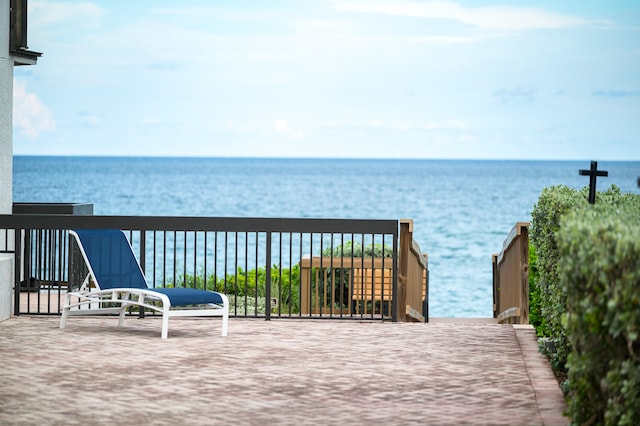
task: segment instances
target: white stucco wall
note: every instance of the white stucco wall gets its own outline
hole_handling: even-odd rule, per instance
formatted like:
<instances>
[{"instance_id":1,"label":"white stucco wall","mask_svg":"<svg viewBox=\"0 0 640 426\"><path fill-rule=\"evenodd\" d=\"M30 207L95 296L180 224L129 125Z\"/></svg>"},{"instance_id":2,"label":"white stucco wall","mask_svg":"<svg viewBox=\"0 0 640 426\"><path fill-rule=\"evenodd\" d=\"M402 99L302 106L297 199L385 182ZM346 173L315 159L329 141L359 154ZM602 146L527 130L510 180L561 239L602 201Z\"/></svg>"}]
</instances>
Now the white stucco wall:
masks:
<instances>
[{"instance_id":1,"label":"white stucco wall","mask_svg":"<svg viewBox=\"0 0 640 426\"><path fill-rule=\"evenodd\" d=\"M13 268L13 256L3 255L0 258L0 321L8 319L12 313L13 300L12 296Z\"/></svg>"},{"instance_id":2,"label":"white stucco wall","mask_svg":"<svg viewBox=\"0 0 640 426\"><path fill-rule=\"evenodd\" d=\"M9 10L10 0L0 0L0 214L10 214L12 210L12 171L13 159L12 136L12 111L13 89L13 63L8 54L9 40ZM0 253L0 320L7 319L11 314L12 287L13 277L13 256Z\"/></svg>"},{"instance_id":3,"label":"white stucco wall","mask_svg":"<svg viewBox=\"0 0 640 426\"><path fill-rule=\"evenodd\" d=\"M1 57L0 53L0 213L5 214L11 213L12 207L12 162L13 158L12 145L12 116L13 64L9 59Z\"/></svg>"}]
</instances>

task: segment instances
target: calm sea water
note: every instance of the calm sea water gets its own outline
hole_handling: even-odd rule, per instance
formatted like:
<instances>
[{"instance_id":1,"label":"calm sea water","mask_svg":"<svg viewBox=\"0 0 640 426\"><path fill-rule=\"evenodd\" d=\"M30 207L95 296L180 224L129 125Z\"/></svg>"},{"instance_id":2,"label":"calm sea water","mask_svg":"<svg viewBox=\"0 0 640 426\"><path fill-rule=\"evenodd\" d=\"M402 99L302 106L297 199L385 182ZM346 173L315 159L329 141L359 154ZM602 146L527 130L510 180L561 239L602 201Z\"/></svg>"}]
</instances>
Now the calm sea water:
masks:
<instances>
[{"instance_id":1,"label":"calm sea water","mask_svg":"<svg viewBox=\"0 0 640 426\"><path fill-rule=\"evenodd\" d=\"M414 219L414 236L423 251L429 254L430 280L430 315L438 317L488 317L492 315L492 276L491 255L500 251L504 239L517 221L530 221L531 212L543 188L560 184L580 189L588 184L588 177L579 176L578 170L590 168L589 162L515 161L283 159L75 157L40 157L18 156L14 160L13 196L15 202L73 202L94 204L94 215L163 215L330 218ZM600 162L598 168L609 171L609 177L599 179L598 189L606 189L613 183L626 192L638 193L637 179L640 174L640 162Z\"/></svg>"}]
</instances>

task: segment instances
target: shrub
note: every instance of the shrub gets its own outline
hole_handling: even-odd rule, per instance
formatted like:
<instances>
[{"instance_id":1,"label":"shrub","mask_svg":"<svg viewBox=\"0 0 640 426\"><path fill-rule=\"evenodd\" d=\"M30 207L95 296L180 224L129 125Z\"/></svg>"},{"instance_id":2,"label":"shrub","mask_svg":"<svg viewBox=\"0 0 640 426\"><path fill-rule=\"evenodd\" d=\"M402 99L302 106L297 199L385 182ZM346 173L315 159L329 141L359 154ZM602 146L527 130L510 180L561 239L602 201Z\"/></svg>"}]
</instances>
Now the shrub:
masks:
<instances>
[{"instance_id":1,"label":"shrub","mask_svg":"<svg viewBox=\"0 0 640 426\"><path fill-rule=\"evenodd\" d=\"M553 369L562 372L566 371L566 362L570 349L563 322L563 316L566 311L566 288L559 283L558 272L559 252L556 238L563 216L573 211L587 208L588 186L578 191L562 185L547 188L543 190L532 212L532 221L530 231L531 242L537 254L535 265L538 275L533 287L538 291L539 309L541 316L541 325L536 330L552 340L555 351L549 355ZM638 197L632 194L623 194L617 186L613 185L607 190L597 193L596 205L603 205L616 206L636 203Z\"/></svg>"},{"instance_id":2,"label":"shrub","mask_svg":"<svg viewBox=\"0 0 640 426\"><path fill-rule=\"evenodd\" d=\"M568 384L569 414L574 424L610 424L633 425L640 423L640 196L611 194L608 203L584 206L570 213L563 219L557 236L559 255L558 271L560 287L566 290L566 333L572 349L567 362L569 380Z\"/></svg>"},{"instance_id":3,"label":"shrub","mask_svg":"<svg viewBox=\"0 0 640 426\"><path fill-rule=\"evenodd\" d=\"M266 290L266 267L261 267L246 271L239 266L236 273L228 273L222 277L211 274L206 279L206 289L223 293L229 296L230 302L234 307L238 307L237 311L253 310L257 308L257 312L264 313ZM279 308L281 312L300 313L300 265L296 264L290 268L282 268L278 265L273 265L271 272L271 297L277 297L279 301ZM189 274L185 276L180 275L176 281L179 286L183 286L201 289L205 287L205 283L203 275L194 276ZM170 281L169 286L174 285Z\"/></svg>"},{"instance_id":4,"label":"shrub","mask_svg":"<svg viewBox=\"0 0 640 426\"><path fill-rule=\"evenodd\" d=\"M538 337L542 337L548 335L544 318L541 312L541 297L540 290L538 286L539 276L537 268L537 255L535 247L532 243L529 243L529 320L530 324L534 326Z\"/></svg>"},{"instance_id":5,"label":"shrub","mask_svg":"<svg viewBox=\"0 0 640 426\"><path fill-rule=\"evenodd\" d=\"M370 244L364 246L360 243L348 241L344 244L336 246L332 251L331 247L327 248L322 251L322 256L361 257L384 257L389 258L393 256L393 247L389 244L384 245L384 251L383 249L383 245L379 243L374 245Z\"/></svg>"},{"instance_id":6,"label":"shrub","mask_svg":"<svg viewBox=\"0 0 640 426\"><path fill-rule=\"evenodd\" d=\"M541 195L532 212L532 221L530 231L531 242L537 255L535 265L538 275L534 284L539 302L539 310L544 328L536 329L554 341L555 351L551 356L550 360L555 370L564 371L567 356L569 352L569 345L562 322L562 316L565 311L566 301L566 294L564 290L559 284L557 266L559 256L555 233L559 230L561 217L566 213L578 207L587 205L588 188L578 191L565 186L561 185L543 189Z\"/></svg>"}]
</instances>

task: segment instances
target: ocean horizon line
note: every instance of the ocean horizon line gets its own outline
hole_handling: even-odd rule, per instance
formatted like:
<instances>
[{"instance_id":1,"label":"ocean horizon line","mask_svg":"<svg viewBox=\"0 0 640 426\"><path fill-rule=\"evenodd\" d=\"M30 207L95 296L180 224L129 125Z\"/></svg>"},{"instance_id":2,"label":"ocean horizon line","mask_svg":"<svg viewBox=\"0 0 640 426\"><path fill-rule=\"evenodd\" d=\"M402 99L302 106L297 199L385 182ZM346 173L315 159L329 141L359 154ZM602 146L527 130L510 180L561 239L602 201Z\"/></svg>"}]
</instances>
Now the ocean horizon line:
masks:
<instances>
[{"instance_id":1,"label":"ocean horizon line","mask_svg":"<svg viewBox=\"0 0 640 426\"><path fill-rule=\"evenodd\" d=\"M276 156L272 157L248 156L224 156L156 155L90 155L80 154L76 155L62 154L14 154L12 158L73 158L78 159L82 158L93 159L173 159L196 160L269 160L324 161L345 161L416 162L520 162L574 163L595 161L607 163L635 163L640 162L640 158L636 160L630 159L548 159L540 158L536 159L514 158L416 158L394 157L287 157Z\"/></svg>"}]
</instances>

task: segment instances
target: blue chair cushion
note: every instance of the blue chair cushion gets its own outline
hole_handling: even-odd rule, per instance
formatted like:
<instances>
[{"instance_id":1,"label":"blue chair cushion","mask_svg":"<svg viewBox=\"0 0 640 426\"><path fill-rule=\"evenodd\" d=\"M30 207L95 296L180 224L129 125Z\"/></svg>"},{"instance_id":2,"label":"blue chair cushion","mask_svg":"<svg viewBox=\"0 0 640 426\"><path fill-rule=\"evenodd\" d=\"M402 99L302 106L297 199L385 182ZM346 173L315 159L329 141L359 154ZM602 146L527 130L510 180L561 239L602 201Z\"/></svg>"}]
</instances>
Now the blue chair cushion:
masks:
<instances>
[{"instance_id":1,"label":"blue chair cushion","mask_svg":"<svg viewBox=\"0 0 640 426\"><path fill-rule=\"evenodd\" d=\"M172 306L178 306L193 305L213 303L216 304L220 304L224 303L220 294L208 291L190 288L179 288L153 288L149 290L164 294L169 298Z\"/></svg>"}]
</instances>

